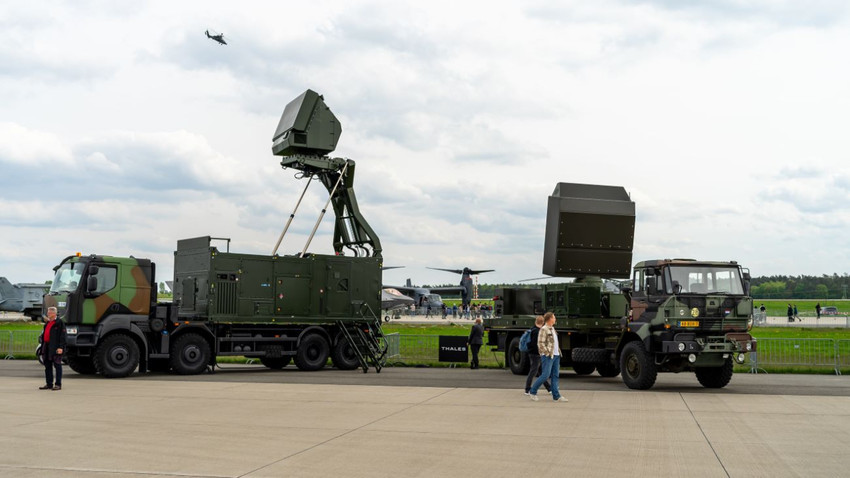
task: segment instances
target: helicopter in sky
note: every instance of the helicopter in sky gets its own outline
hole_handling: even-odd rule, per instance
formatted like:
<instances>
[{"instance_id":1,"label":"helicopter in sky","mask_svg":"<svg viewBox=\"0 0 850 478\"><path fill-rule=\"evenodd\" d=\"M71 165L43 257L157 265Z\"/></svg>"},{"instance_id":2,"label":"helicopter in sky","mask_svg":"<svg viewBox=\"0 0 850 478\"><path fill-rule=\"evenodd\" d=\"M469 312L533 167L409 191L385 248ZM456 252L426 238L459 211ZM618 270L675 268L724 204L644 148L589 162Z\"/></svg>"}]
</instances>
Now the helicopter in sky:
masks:
<instances>
[{"instance_id":1,"label":"helicopter in sky","mask_svg":"<svg viewBox=\"0 0 850 478\"><path fill-rule=\"evenodd\" d=\"M210 30L206 30L205 33L207 38L209 38L221 44L222 45L227 45L226 41L224 39L224 35L220 33L216 33L214 30L212 36L209 31Z\"/></svg>"}]
</instances>

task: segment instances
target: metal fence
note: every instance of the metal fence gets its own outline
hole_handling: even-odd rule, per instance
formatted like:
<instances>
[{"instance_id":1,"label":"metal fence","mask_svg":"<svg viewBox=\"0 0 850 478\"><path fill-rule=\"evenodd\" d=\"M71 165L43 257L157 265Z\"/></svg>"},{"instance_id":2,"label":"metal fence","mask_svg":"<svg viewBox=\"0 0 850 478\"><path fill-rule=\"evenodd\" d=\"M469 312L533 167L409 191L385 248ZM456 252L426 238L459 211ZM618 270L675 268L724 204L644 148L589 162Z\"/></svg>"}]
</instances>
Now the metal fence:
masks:
<instances>
[{"instance_id":1,"label":"metal fence","mask_svg":"<svg viewBox=\"0 0 850 478\"><path fill-rule=\"evenodd\" d=\"M785 367L828 367L833 369L836 374L841 374L838 358L838 341L831 339L809 339L772 338L768 339L759 339L757 345L757 353L751 355L751 371L756 372L762 367L766 366Z\"/></svg>"},{"instance_id":2,"label":"metal fence","mask_svg":"<svg viewBox=\"0 0 850 478\"><path fill-rule=\"evenodd\" d=\"M750 371L755 373L766 367L787 367L824 368L831 369L838 375L850 368L850 340L764 338L758 340L757 352L750 354ZM439 335L404 335L393 333L386 336L388 344L387 358L390 363L403 364L430 364L438 362L439 350ZM24 356L32 357L38 344L39 330L0 332L0 353L6 360ZM485 364L502 365L503 357L501 353L492 352L488 346L483 346L480 353L480 363Z\"/></svg>"},{"instance_id":3,"label":"metal fence","mask_svg":"<svg viewBox=\"0 0 850 478\"><path fill-rule=\"evenodd\" d=\"M36 347L38 346L38 338L41 332L37 330L29 331L9 331L8 334L4 333L0 333L0 353L6 359L13 359L20 356L34 356Z\"/></svg>"}]
</instances>

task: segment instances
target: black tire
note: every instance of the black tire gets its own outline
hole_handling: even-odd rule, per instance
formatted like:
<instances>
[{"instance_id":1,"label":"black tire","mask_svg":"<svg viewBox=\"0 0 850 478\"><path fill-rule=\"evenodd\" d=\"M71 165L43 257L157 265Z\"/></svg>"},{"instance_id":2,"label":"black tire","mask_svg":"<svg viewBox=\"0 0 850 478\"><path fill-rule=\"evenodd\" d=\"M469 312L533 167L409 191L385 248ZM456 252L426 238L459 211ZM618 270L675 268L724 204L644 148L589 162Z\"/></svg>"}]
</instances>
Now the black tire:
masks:
<instances>
[{"instance_id":1,"label":"black tire","mask_svg":"<svg viewBox=\"0 0 850 478\"><path fill-rule=\"evenodd\" d=\"M97 370L91 357L69 356L67 358L68 366L77 373L83 375L93 375L97 373Z\"/></svg>"},{"instance_id":2,"label":"black tire","mask_svg":"<svg viewBox=\"0 0 850 478\"><path fill-rule=\"evenodd\" d=\"M181 375L190 375L199 374L203 372L209 364L211 359L211 350L207 341L199 335L194 333L186 333L178 338L171 346L170 359L171 368L177 373Z\"/></svg>"},{"instance_id":3,"label":"black tire","mask_svg":"<svg viewBox=\"0 0 850 478\"><path fill-rule=\"evenodd\" d=\"M571 355L573 363L601 364L607 362L610 358L611 352L603 348L576 348L572 350Z\"/></svg>"},{"instance_id":4,"label":"black tire","mask_svg":"<svg viewBox=\"0 0 850 478\"><path fill-rule=\"evenodd\" d=\"M287 356L277 357L260 357L259 359L262 364L270 369L277 370L281 370L289 364L291 360L291 356Z\"/></svg>"},{"instance_id":5,"label":"black tire","mask_svg":"<svg viewBox=\"0 0 850 478\"><path fill-rule=\"evenodd\" d=\"M529 371L530 361L527 354L520 351L519 348L520 337L514 337L510 342L508 349L505 355L506 363L514 375L527 375Z\"/></svg>"},{"instance_id":6,"label":"black tire","mask_svg":"<svg viewBox=\"0 0 850 478\"><path fill-rule=\"evenodd\" d=\"M706 367L696 368L695 373L700 384L707 388L724 388L730 381L733 374L733 363L730 356L721 367Z\"/></svg>"},{"instance_id":7,"label":"black tire","mask_svg":"<svg viewBox=\"0 0 850 478\"><path fill-rule=\"evenodd\" d=\"M657 368L652 358L640 341L632 341L625 346L622 352L620 360L620 366L622 378L627 387L632 389L645 390L651 388L655 383L657 376Z\"/></svg>"},{"instance_id":8,"label":"black tire","mask_svg":"<svg viewBox=\"0 0 850 478\"><path fill-rule=\"evenodd\" d=\"M44 357L41 352L42 348L42 344L40 344L36 347L35 354L36 356L39 363L39 364L44 365Z\"/></svg>"},{"instance_id":9,"label":"black tire","mask_svg":"<svg viewBox=\"0 0 850 478\"><path fill-rule=\"evenodd\" d=\"M360 361L354 349L348 340L340 337L334 347L331 357L333 363L335 367L341 370L353 370L360 366Z\"/></svg>"},{"instance_id":10,"label":"black tire","mask_svg":"<svg viewBox=\"0 0 850 478\"><path fill-rule=\"evenodd\" d=\"M592 374L595 368L595 365L591 363L573 363L572 367L577 375L587 375Z\"/></svg>"},{"instance_id":11,"label":"black tire","mask_svg":"<svg viewBox=\"0 0 850 478\"><path fill-rule=\"evenodd\" d=\"M135 341L128 335L121 333L116 333L106 337L96 348L94 354L94 365L98 373L107 378L118 378L128 376L134 372L138 366L139 362L139 348Z\"/></svg>"},{"instance_id":12,"label":"black tire","mask_svg":"<svg viewBox=\"0 0 850 478\"><path fill-rule=\"evenodd\" d=\"M170 371L171 367L169 359L162 359L159 358L155 359L149 359L148 364L148 370L152 372L166 372Z\"/></svg>"},{"instance_id":13,"label":"black tire","mask_svg":"<svg viewBox=\"0 0 850 478\"><path fill-rule=\"evenodd\" d=\"M620 374L620 368L616 364L609 362L604 364L600 364L596 366L596 370L600 376L605 377L615 377Z\"/></svg>"},{"instance_id":14,"label":"black tire","mask_svg":"<svg viewBox=\"0 0 850 478\"><path fill-rule=\"evenodd\" d=\"M322 369L326 365L329 354L329 346L327 340L322 336L316 333L312 333L303 338L300 343L295 357L295 364L300 370L309 371L314 371Z\"/></svg>"}]
</instances>

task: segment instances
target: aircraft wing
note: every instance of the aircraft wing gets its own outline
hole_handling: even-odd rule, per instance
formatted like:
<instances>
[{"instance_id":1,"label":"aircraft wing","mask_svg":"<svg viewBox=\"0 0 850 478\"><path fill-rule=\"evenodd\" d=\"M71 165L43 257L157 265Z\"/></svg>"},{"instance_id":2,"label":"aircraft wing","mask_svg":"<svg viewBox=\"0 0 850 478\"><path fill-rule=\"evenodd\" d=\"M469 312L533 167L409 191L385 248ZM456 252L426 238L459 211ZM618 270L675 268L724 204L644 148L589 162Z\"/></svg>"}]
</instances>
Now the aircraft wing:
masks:
<instances>
[{"instance_id":1,"label":"aircraft wing","mask_svg":"<svg viewBox=\"0 0 850 478\"><path fill-rule=\"evenodd\" d=\"M450 269L436 268L428 267L428 269L436 270L454 273L459 274L463 274L463 269ZM476 275L488 272L491 272L495 270L469 270L470 275Z\"/></svg>"},{"instance_id":2,"label":"aircraft wing","mask_svg":"<svg viewBox=\"0 0 850 478\"><path fill-rule=\"evenodd\" d=\"M462 294L465 290L465 288L460 286L447 286L445 287L433 287L429 289L431 293L441 294Z\"/></svg>"},{"instance_id":3,"label":"aircraft wing","mask_svg":"<svg viewBox=\"0 0 850 478\"><path fill-rule=\"evenodd\" d=\"M392 288L382 289L381 308L384 310L392 310L407 307L415 301L412 298L402 294L402 293Z\"/></svg>"},{"instance_id":4,"label":"aircraft wing","mask_svg":"<svg viewBox=\"0 0 850 478\"><path fill-rule=\"evenodd\" d=\"M382 285L382 289L394 289L402 294L406 296L411 296L409 295L415 294L415 290L421 288L407 287L403 286L387 285Z\"/></svg>"}]
</instances>

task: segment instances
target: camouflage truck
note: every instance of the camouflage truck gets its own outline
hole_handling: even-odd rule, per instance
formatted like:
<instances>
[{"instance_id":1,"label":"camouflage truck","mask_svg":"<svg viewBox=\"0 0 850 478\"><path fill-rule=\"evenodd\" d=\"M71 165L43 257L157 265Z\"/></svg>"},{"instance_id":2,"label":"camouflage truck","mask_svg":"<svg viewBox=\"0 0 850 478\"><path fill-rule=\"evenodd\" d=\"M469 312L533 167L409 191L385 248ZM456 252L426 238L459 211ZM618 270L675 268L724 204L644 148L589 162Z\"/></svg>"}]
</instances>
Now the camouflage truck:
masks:
<instances>
[{"instance_id":1,"label":"camouflage truck","mask_svg":"<svg viewBox=\"0 0 850 478\"><path fill-rule=\"evenodd\" d=\"M230 240L205 236L178 241L174 255L173 302L156 302L156 265L147 259L78 254L65 258L55 269L55 278L43 301L45 309L54 305L67 325L66 362L79 373L123 378L137 370L171 370L180 374L197 374L214 365L218 356L244 356L257 359L271 369L281 369L293 360L300 370L319 370L330 360L339 369L382 369L387 347L376 311L380 310L382 258L380 242L359 211L353 190L354 160L325 156L335 148L342 127L317 93L308 90L286 106L273 139L273 153L282 157L281 166L298 170L300 177L320 180L328 189L336 218L333 256L307 253L312 234L300 253L282 256L276 253L293 218L292 214L271 255L230 253ZM215 240L227 244L224 252L213 244Z\"/></svg>"},{"instance_id":2,"label":"camouflage truck","mask_svg":"<svg viewBox=\"0 0 850 478\"><path fill-rule=\"evenodd\" d=\"M556 315L562 366L571 366L579 376L596 372L604 378L621 374L625 384L631 389L649 389L654 385L658 372L694 372L699 382L707 388L723 388L731 380L734 363L744 363L749 352L755 351L756 343L749 333L753 320L753 303L749 293L749 272L735 262L710 262L687 259L667 259L638 262L630 272L633 243L635 207L622 187L559 183L548 202L543 272L554 277L574 277L574 282L544 285L538 288L507 288L499 290L494 300L494 317L485 321L489 343L496 351L505 351L506 365L516 374L527 374L529 365L528 358L518 348L523 331L533 326L535 316L550 310ZM630 281L617 283L610 280L630 277Z\"/></svg>"}]
</instances>

